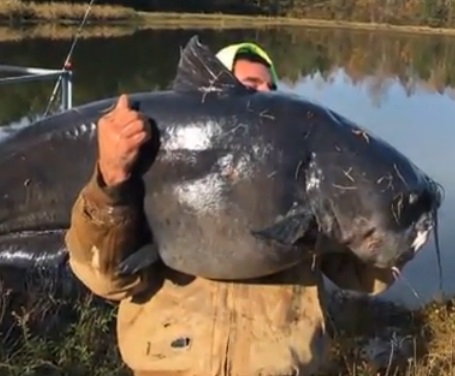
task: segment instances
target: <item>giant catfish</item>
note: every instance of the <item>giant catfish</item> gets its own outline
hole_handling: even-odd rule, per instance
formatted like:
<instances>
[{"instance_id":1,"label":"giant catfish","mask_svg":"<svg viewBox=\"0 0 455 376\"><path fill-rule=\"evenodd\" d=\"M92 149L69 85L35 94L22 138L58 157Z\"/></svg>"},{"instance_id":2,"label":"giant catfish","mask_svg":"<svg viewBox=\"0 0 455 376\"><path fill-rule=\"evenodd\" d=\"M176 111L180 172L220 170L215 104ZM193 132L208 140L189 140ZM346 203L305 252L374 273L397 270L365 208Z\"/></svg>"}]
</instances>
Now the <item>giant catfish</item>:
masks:
<instances>
[{"instance_id":1,"label":"giant catfish","mask_svg":"<svg viewBox=\"0 0 455 376\"><path fill-rule=\"evenodd\" d=\"M151 121L154 129L152 141L144 147L136 176L142 176L145 192L144 209L154 241L123 261L119 273L134 273L159 259L170 268L189 274L213 279L236 280L265 276L286 269L306 258L320 237L329 239L367 263L382 268L392 268L411 259L425 243L434 226L442 199L438 185L395 148L331 110L296 95L278 92L264 93L245 87L222 65L208 48L194 36L182 51L173 87L168 90L133 94L129 97ZM66 262L67 255L62 236L70 224L71 208L78 194L93 172L97 156L96 121L114 103L115 97L80 106L42 120L4 140L0 145L0 263L27 268Z\"/></svg>"}]
</instances>

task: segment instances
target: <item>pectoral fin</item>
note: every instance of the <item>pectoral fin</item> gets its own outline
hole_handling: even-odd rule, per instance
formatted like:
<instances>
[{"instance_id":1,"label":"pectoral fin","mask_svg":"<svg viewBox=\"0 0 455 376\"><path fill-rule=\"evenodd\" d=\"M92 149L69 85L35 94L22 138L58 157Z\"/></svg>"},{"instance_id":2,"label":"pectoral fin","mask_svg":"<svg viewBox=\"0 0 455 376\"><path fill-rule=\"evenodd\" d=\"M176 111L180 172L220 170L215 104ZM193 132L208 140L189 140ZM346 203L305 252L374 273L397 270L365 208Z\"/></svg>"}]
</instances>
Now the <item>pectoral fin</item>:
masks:
<instances>
[{"instance_id":1,"label":"pectoral fin","mask_svg":"<svg viewBox=\"0 0 455 376\"><path fill-rule=\"evenodd\" d=\"M303 238L307 233L314 216L307 212L296 212L293 210L272 225L263 229L251 231L254 236L267 240L276 242L282 245L288 246L295 245L299 239Z\"/></svg>"},{"instance_id":2,"label":"pectoral fin","mask_svg":"<svg viewBox=\"0 0 455 376\"><path fill-rule=\"evenodd\" d=\"M159 255L157 245L150 242L129 256L124 260L120 264L117 269L117 275L121 276L126 275L131 275L136 273L149 267L153 264L159 260Z\"/></svg>"}]
</instances>

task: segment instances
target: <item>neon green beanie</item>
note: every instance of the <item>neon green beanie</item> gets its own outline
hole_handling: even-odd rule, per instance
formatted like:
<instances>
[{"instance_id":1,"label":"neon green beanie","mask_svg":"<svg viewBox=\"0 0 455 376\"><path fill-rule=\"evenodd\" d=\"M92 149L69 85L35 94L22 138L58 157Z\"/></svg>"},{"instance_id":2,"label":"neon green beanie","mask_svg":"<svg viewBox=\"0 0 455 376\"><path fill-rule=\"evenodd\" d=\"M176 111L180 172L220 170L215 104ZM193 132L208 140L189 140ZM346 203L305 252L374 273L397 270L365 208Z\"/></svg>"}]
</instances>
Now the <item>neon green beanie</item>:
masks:
<instances>
[{"instance_id":1,"label":"neon green beanie","mask_svg":"<svg viewBox=\"0 0 455 376\"><path fill-rule=\"evenodd\" d=\"M270 64L270 70L272 78L273 84L277 85L278 81L278 77L273 62L269 56L262 48L257 45L253 43L247 42L235 44L226 47L220 50L215 56L230 70L232 70L235 57L238 53L246 51L251 52L256 54L262 58Z\"/></svg>"}]
</instances>

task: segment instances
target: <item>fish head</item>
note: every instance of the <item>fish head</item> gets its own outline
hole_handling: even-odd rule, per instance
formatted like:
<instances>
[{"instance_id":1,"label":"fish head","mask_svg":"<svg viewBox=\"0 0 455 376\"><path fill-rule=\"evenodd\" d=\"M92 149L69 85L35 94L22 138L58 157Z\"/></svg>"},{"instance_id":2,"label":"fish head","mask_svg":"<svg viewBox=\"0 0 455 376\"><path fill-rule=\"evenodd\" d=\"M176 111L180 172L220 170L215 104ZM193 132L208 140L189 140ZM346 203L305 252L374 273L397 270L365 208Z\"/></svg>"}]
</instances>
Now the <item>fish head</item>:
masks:
<instances>
[{"instance_id":1,"label":"fish head","mask_svg":"<svg viewBox=\"0 0 455 376\"><path fill-rule=\"evenodd\" d=\"M330 135L323 146L311 154L305 173L305 191L322 235L340 245L340 249L348 249L362 261L374 267L388 269L400 269L413 258L427 242L430 234L437 224L437 213L442 201L442 192L440 186L400 153L384 142L370 135L368 140L352 139L342 132L330 143Z\"/></svg>"}]
</instances>

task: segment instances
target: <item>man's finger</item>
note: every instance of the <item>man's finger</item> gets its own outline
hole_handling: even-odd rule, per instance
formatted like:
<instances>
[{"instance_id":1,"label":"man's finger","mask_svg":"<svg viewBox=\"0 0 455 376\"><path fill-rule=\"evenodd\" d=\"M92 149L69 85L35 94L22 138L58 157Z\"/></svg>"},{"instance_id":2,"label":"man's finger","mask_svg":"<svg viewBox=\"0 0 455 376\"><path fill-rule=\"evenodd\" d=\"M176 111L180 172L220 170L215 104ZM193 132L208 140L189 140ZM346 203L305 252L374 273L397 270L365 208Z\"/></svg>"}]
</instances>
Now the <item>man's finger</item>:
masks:
<instances>
[{"instance_id":1,"label":"man's finger","mask_svg":"<svg viewBox=\"0 0 455 376\"><path fill-rule=\"evenodd\" d=\"M108 122L112 125L108 126L114 128L117 133L121 134L123 130L127 127L132 123L139 121L140 117L138 113L131 111L127 110L127 111L122 110L120 113L120 111L114 114L107 118Z\"/></svg>"},{"instance_id":2,"label":"man's finger","mask_svg":"<svg viewBox=\"0 0 455 376\"><path fill-rule=\"evenodd\" d=\"M142 120L137 119L137 120L130 122L121 129L120 133L122 137L127 138L128 138L139 132L145 132L150 133L148 124Z\"/></svg>"},{"instance_id":3,"label":"man's finger","mask_svg":"<svg viewBox=\"0 0 455 376\"><path fill-rule=\"evenodd\" d=\"M137 134L132 135L130 139L133 144L137 145L141 145L145 143L145 142L149 140L150 136L147 132L143 131L144 132L135 133Z\"/></svg>"},{"instance_id":4,"label":"man's finger","mask_svg":"<svg viewBox=\"0 0 455 376\"><path fill-rule=\"evenodd\" d=\"M149 135L145 132L138 132L126 139L124 139L124 144L123 142L124 147L124 151L128 153L132 152L143 144L149 139Z\"/></svg>"},{"instance_id":5,"label":"man's finger","mask_svg":"<svg viewBox=\"0 0 455 376\"><path fill-rule=\"evenodd\" d=\"M133 121L123 128L120 132L120 136L124 139L128 139L137 134L140 133L144 132L144 128L142 122L140 121Z\"/></svg>"},{"instance_id":6,"label":"man's finger","mask_svg":"<svg viewBox=\"0 0 455 376\"><path fill-rule=\"evenodd\" d=\"M122 144L119 150L119 154L123 156L126 160L130 159L132 156L139 152L139 148L146 142L147 138L147 134L143 133L138 133L131 138L127 140L128 141L123 144Z\"/></svg>"}]
</instances>

